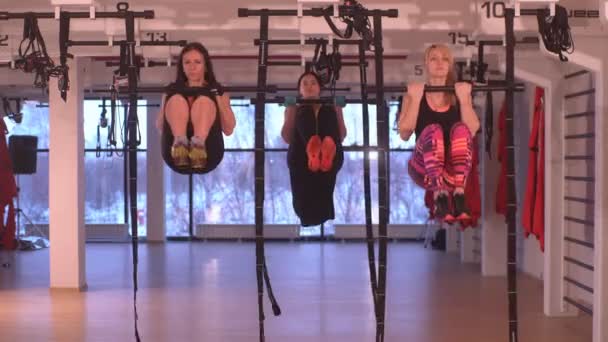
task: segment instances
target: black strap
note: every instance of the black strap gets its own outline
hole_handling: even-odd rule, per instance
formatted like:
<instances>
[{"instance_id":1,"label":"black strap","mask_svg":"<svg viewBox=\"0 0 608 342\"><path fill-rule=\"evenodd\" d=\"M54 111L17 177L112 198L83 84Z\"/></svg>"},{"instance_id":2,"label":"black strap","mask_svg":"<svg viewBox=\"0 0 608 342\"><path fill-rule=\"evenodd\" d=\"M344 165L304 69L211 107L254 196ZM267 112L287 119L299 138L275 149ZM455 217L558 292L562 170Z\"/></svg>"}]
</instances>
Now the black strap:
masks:
<instances>
[{"instance_id":1,"label":"black strap","mask_svg":"<svg viewBox=\"0 0 608 342\"><path fill-rule=\"evenodd\" d=\"M67 62L67 58L73 58L73 56L68 53L68 42L69 38L70 18L64 11L60 15L60 66L52 72L59 78L58 86L61 94L62 99L65 101L67 97L67 92L69 89L69 76Z\"/></svg>"},{"instance_id":2,"label":"black strap","mask_svg":"<svg viewBox=\"0 0 608 342\"><path fill-rule=\"evenodd\" d=\"M493 121L493 100L491 91L486 93L485 124L485 137L486 135L485 144L485 149L487 153L490 160L492 159L492 146L493 130L494 126Z\"/></svg>"},{"instance_id":3,"label":"black strap","mask_svg":"<svg viewBox=\"0 0 608 342\"><path fill-rule=\"evenodd\" d=\"M97 158L101 157L101 147L100 130L100 124L98 124L97 127L97 133L96 150L96 156Z\"/></svg>"},{"instance_id":4,"label":"black strap","mask_svg":"<svg viewBox=\"0 0 608 342\"><path fill-rule=\"evenodd\" d=\"M60 17L60 56L61 66L55 66L53 61L48 55L45 43L39 28L37 19L33 13L28 14L24 17L23 36L18 49L19 57L16 62L16 67L27 73L35 73L34 86L40 88L47 88L49 77L59 77L58 83L61 93L62 99L66 99L69 82L68 77L67 57L73 57L66 52L68 48L67 43L69 36L69 28L70 18L65 12L61 12Z\"/></svg>"},{"instance_id":5,"label":"black strap","mask_svg":"<svg viewBox=\"0 0 608 342\"><path fill-rule=\"evenodd\" d=\"M345 39L349 39L352 37L353 29L353 23L351 19L347 18L342 18L342 21L347 25L344 32L340 31L334 23L331 17L331 13L333 12L333 7L331 6L326 8L325 12L324 17L332 32L341 38Z\"/></svg>"},{"instance_id":6,"label":"black strap","mask_svg":"<svg viewBox=\"0 0 608 342\"><path fill-rule=\"evenodd\" d=\"M551 18L549 9L538 10L537 15L537 20L540 34L544 44L545 48L549 51L559 55L560 61L566 62L569 59L563 55L563 52L572 53L574 50L574 45L568 22L568 14L565 8L559 5L555 5L555 16Z\"/></svg>"},{"instance_id":7,"label":"black strap","mask_svg":"<svg viewBox=\"0 0 608 342\"><path fill-rule=\"evenodd\" d=\"M355 0L346 0L344 3L344 7L347 14L340 17L341 21L347 25L344 32L340 31L333 22L331 16L333 13L333 6L327 7L324 12L324 18L331 30L338 36L344 39L348 39L352 37L353 31L357 32L364 42L365 50L370 50L374 38L369 17L365 14L366 8Z\"/></svg>"},{"instance_id":8,"label":"black strap","mask_svg":"<svg viewBox=\"0 0 608 342\"><path fill-rule=\"evenodd\" d=\"M359 45L359 66L361 87L361 91L363 122L363 144L367 149L364 153L363 165L364 171L364 202L366 233L366 238L368 258L368 265L371 289L374 306L375 319L377 324L381 319L379 310L377 294L378 294L378 280L376 268L375 253L375 239L373 235L371 200L371 175L369 153L370 139L368 98L367 87L366 65L365 58L365 51L363 46Z\"/></svg>"},{"instance_id":9,"label":"black strap","mask_svg":"<svg viewBox=\"0 0 608 342\"><path fill-rule=\"evenodd\" d=\"M323 41L318 41L315 48L315 53L313 59L313 69L321 81L321 86L324 86L330 83L332 78L332 71L330 67L330 64L326 49L327 42Z\"/></svg>"},{"instance_id":10,"label":"black strap","mask_svg":"<svg viewBox=\"0 0 608 342\"><path fill-rule=\"evenodd\" d=\"M110 126L108 136L108 140L109 144L115 147L117 143L115 139L115 130L116 112L116 108L117 94L114 87L112 87L110 98L110 114L111 112L110 121Z\"/></svg>"}]
</instances>

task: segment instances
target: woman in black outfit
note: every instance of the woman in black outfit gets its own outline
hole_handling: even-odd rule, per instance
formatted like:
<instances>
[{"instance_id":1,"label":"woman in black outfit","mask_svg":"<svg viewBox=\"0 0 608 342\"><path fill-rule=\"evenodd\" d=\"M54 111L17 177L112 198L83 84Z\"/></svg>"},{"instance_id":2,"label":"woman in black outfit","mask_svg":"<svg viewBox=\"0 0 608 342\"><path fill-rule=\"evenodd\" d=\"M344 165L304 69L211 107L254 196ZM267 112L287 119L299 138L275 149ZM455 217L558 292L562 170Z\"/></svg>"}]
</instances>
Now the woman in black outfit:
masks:
<instances>
[{"instance_id":1,"label":"woman in black outfit","mask_svg":"<svg viewBox=\"0 0 608 342\"><path fill-rule=\"evenodd\" d=\"M287 159L290 175L294 211L300 219L302 226L310 226L319 225L335 217L333 197L337 174L342 166L344 157L341 143L346 135L346 129L341 108L333 105L319 104L306 104L286 107L285 119L281 134L286 143L289 144ZM301 98L308 99L316 99L320 97L320 79L314 72L306 72L298 79L298 87Z\"/></svg>"},{"instance_id":2,"label":"woman in black outfit","mask_svg":"<svg viewBox=\"0 0 608 342\"><path fill-rule=\"evenodd\" d=\"M235 116L230 106L230 95L225 92L217 95L185 96L180 92L190 87L213 88L222 89L216 79L208 51L203 45L197 42L192 42L185 46L180 54L175 83L171 84L163 98L161 108L157 117L156 126L162 134L162 156L169 167L179 173L188 174L195 173L202 174L210 172L217 167L223 158L224 152L223 132L227 137L233 133L236 123Z\"/></svg>"}]
</instances>

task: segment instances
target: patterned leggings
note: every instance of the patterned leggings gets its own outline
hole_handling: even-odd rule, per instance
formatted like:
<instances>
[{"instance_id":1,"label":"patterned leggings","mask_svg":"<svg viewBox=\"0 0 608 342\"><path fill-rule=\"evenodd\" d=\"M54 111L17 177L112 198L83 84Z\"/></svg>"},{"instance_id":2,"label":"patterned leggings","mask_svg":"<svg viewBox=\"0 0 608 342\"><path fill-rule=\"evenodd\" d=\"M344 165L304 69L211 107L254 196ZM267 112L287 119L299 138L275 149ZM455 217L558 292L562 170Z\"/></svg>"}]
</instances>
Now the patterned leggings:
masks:
<instances>
[{"instance_id":1,"label":"patterned leggings","mask_svg":"<svg viewBox=\"0 0 608 342\"><path fill-rule=\"evenodd\" d=\"M457 188L464 188L467 177L472 167L472 159L473 155L472 146L472 136L470 131L464 123L458 122L451 128L450 137L449 151L445 152L444 138L444 134L440 125L436 124L432 124L424 128L420 137L418 137L414 153L408 163L408 172L416 184L430 191L446 190L450 192Z\"/></svg>"}]
</instances>

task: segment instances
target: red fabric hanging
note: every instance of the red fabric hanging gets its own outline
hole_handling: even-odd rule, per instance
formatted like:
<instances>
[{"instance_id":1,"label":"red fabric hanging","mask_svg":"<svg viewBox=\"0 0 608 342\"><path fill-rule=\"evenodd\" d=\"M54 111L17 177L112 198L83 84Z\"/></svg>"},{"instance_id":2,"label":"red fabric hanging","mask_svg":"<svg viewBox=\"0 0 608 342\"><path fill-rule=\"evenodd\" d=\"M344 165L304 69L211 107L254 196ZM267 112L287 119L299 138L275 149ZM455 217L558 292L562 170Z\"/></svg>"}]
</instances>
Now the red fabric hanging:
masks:
<instances>
[{"instance_id":1,"label":"red fabric hanging","mask_svg":"<svg viewBox=\"0 0 608 342\"><path fill-rule=\"evenodd\" d=\"M17 194L17 189L13 172L6 139L7 129L3 119L0 117L0 239L0 243L4 249L12 249L16 248L15 237L16 232L15 215L15 211L13 203L13 199ZM8 207L7 216L4 215L6 207Z\"/></svg>"},{"instance_id":2,"label":"red fabric hanging","mask_svg":"<svg viewBox=\"0 0 608 342\"><path fill-rule=\"evenodd\" d=\"M544 89L537 87L535 93L535 108L533 116L532 128L529 140L529 154L528 169L526 189L522 213L522 224L526 238L531 234L537 237L540 243L541 250L544 251L544 148L544 110L543 103Z\"/></svg>"}]
</instances>

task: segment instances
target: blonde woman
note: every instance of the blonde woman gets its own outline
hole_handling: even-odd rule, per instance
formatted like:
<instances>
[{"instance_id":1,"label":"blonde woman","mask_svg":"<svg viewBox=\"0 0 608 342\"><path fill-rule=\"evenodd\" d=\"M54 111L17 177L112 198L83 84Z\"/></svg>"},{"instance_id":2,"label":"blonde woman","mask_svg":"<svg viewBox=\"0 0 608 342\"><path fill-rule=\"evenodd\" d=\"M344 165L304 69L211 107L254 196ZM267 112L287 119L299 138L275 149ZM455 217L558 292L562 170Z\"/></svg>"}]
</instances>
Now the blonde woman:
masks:
<instances>
[{"instance_id":1,"label":"blonde woman","mask_svg":"<svg viewBox=\"0 0 608 342\"><path fill-rule=\"evenodd\" d=\"M412 133L416 133L416 146L408 165L408 171L413 180L420 186L434 194L435 204L434 217L448 221L465 219L470 216L465 205L464 190L467 178L472 166L472 145L473 137L480 127L479 120L473 108L470 83L455 82L453 55L447 46L439 44L429 46L425 52L425 62L427 78L426 84L418 83L409 84L403 101L398 124L401 139L408 140ZM454 86L455 92L425 92L425 85L434 86ZM450 207L450 197L454 201Z\"/></svg>"}]
</instances>

